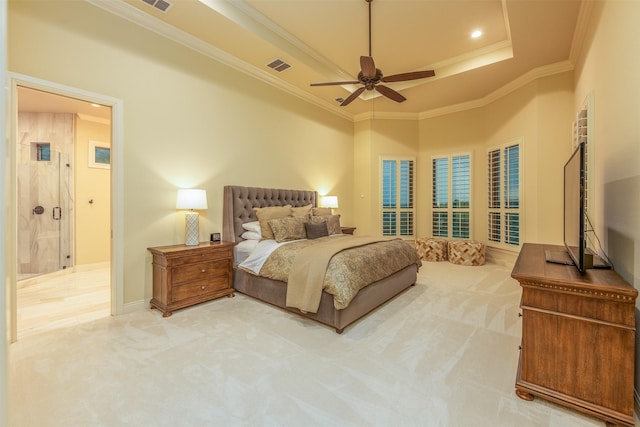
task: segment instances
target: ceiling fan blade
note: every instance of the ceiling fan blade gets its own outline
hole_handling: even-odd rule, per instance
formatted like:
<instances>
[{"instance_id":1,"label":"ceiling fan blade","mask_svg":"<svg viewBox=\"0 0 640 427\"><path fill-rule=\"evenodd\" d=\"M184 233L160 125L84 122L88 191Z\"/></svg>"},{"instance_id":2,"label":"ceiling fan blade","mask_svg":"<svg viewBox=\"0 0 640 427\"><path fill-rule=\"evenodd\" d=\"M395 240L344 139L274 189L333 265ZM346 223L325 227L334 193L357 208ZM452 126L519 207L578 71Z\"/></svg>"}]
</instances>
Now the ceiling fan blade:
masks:
<instances>
[{"instance_id":1,"label":"ceiling fan blade","mask_svg":"<svg viewBox=\"0 0 640 427\"><path fill-rule=\"evenodd\" d=\"M338 82L331 82L315 83L311 83L310 86L324 86L341 85L358 84L361 82L357 81L342 81Z\"/></svg>"},{"instance_id":2,"label":"ceiling fan blade","mask_svg":"<svg viewBox=\"0 0 640 427\"><path fill-rule=\"evenodd\" d=\"M412 80L432 77L435 76L434 70L426 70L424 71L419 71L404 73L397 74L389 76L386 76L381 79L382 82L395 82Z\"/></svg>"},{"instance_id":3,"label":"ceiling fan blade","mask_svg":"<svg viewBox=\"0 0 640 427\"><path fill-rule=\"evenodd\" d=\"M340 106L345 106L349 104L359 96L365 89L365 87L361 87L357 89L354 92L340 104Z\"/></svg>"},{"instance_id":4,"label":"ceiling fan blade","mask_svg":"<svg viewBox=\"0 0 640 427\"><path fill-rule=\"evenodd\" d=\"M364 77L371 79L376 76L376 69L374 61L371 56L361 56L360 59L361 70Z\"/></svg>"},{"instance_id":5,"label":"ceiling fan blade","mask_svg":"<svg viewBox=\"0 0 640 427\"><path fill-rule=\"evenodd\" d=\"M400 103L406 100L406 98L398 92L386 86L382 85L378 85L374 87L378 92L390 99L399 103Z\"/></svg>"}]
</instances>

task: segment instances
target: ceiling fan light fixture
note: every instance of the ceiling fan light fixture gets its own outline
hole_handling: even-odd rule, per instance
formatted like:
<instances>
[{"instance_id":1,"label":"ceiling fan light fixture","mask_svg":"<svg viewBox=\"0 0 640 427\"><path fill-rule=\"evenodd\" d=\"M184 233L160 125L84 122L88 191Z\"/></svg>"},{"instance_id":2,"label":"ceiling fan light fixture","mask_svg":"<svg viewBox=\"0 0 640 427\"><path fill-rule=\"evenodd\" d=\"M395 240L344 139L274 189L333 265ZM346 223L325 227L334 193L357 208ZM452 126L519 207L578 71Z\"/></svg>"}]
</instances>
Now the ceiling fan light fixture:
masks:
<instances>
[{"instance_id":1,"label":"ceiling fan light fixture","mask_svg":"<svg viewBox=\"0 0 640 427\"><path fill-rule=\"evenodd\" d=\"M368 31L369 51L368 56L360 56L360 71L357 77L357 81L348 81L317 83L311 83L311 86L329 86L358 84L362 85L354 91L344 100L336 99L336 101L340 102L340 106L347 106L365 91L376 91L385 97L399 103L403 102L407 99L394 89L380 84L381 83L399 82L433 77L436 73L432 70L415 71L385 76L381 70L376 67L371 51L371 4L373 0L364 0L368 3L369 19Z\"/></svg>"}]
</instances>

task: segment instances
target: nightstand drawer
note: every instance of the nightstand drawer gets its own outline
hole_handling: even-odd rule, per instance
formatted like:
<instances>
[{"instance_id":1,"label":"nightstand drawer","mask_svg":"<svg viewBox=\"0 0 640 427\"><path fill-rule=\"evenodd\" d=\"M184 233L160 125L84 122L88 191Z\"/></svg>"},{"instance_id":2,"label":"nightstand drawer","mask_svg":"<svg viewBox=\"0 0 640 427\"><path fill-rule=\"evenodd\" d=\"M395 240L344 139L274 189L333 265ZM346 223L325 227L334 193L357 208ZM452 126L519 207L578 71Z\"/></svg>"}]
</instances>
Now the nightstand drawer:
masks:
<instances>
[{"instance_id":1,"label":"nightstand drawer","mask_svg":"<svg viewBox=\"0 0 640 427\"><path fill-rule=\"evenodd\" d=\"M190 298L204 295L222 290L227 289L229 285L229 277L226 275L222 275L211 279L188 283L173 287L172 298L173 303Z\"/></svg>"},{"instance_id":2,"label":"nightstand drawer","mask_svg":"<svg viewBox=\"0 0 640 427\"><path fill-rule=\"evenodd\" d=\"M225 248L220 250L214 250L202 251L193 255L177 257L171 260L171 265L175 267L205 261L211 261L231 258L231 252Z\"/></svg>"},{"instance_id":3,"label":"nightstand drawer","mask_svg":"<svg viewBox=\"0 0 640 427\"><path fill-rule=\"evenodd\" d=\"M228 242L212 243L204 242L196 246L175 245L147 248L153 255L153 297L150 301L150 307L161 310L163 317L171 316L173 311L224 296L234 297L233 281L233 248L236 243Z\"/></svg>"},{"instance_id":4,"label":"nightstand drawer","mask_svg":"<svg viewBox=\"0 0 640 427\"><path fill-rule=\"evenodd\" d=\"M229 262L204 262L195 264L187 265L172 269L173 283L176 284L209 278L225 274L229 269Z\"/></svg>"}]
</instances>

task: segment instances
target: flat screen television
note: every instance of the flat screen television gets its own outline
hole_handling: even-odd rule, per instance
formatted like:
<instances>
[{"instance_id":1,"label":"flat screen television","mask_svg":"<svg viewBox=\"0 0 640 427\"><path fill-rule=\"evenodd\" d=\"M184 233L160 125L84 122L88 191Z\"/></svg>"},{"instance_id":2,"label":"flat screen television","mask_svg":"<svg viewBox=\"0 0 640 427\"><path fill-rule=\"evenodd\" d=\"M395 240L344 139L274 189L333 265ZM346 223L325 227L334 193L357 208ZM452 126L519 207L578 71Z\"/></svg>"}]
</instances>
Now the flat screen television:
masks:
<instances>
[{"instance_id":1,"label":"flat screen television","mask_svg":"<svg viewBox=\"0 0 640 427\"><path fill-rule=\"evenodd\" d=\"M585 143L582 141L574 151L564 167L564 244L571 259L580 272L584 273L587 268L592 268L593 264L592 254L586 252L585 219L585 196L586 188L585 165Z\"/></svg>"}]
</instances>

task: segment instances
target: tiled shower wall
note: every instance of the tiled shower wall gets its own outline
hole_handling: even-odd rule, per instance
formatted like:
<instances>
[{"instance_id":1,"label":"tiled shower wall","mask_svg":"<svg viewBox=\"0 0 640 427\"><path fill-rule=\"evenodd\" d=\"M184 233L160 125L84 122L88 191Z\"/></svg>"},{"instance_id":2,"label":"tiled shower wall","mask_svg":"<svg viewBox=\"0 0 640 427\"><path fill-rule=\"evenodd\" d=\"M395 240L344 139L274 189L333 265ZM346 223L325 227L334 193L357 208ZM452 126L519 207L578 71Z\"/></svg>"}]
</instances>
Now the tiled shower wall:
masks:
<instances>
[{"instance_id":1,"label":"tiled shower wall","mask_svg":"<svg viewBox=\"0 0 640 427\"><path fill-rule=\"evenodd\" d=\"M72 164L74 145L74 114L18 112L17 168L18 236L18 276L25 276L48 273L72 266L72 216L73 175ZM37 159L37 144L49 144L52 160L44 161ZM53 219L53 209L60 207L60 220ZM45 209L41 215L34 212L35 206L41 206Z\"/></svg>"}]
</instances>

